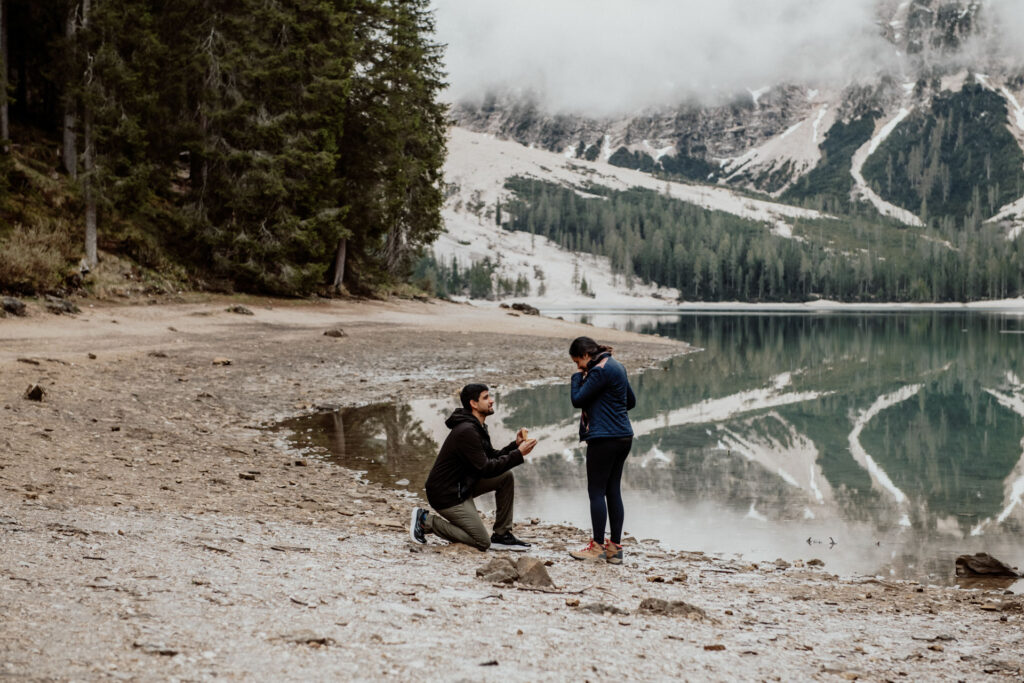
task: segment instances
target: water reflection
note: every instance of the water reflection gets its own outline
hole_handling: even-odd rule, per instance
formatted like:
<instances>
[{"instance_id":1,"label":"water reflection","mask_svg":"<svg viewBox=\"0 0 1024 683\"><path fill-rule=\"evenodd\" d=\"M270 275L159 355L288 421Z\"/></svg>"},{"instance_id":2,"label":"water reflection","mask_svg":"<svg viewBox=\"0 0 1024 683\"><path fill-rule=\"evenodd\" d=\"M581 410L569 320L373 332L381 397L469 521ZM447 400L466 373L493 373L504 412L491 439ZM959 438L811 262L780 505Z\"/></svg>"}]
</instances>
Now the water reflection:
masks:
<instances>
[{"instance_id":1,"label":"water reflection","mask_svg":"<svg viewBox=\"0 0 1024 683\"><path fill-rule=\"evenodd\" d=\"M1011 564L1021 564L1020 542L1024 528L1024 384L1019 375L1024 337L1009 333L1021 328L1020 318L995 314L930 312L890 314L743 315L704 314L608 318L599 322L684 339L704 349L632 378L639 402L632 416L637 437L626 471L627 533L661 539L674 547L740 554L749 559L822 557L833 571L893 575L951 583L955 555L985 550ZM527 426L540 441L535 457L517 471L517 513L587 525L585 470L566 387L562 384L499 394L498 412L489 424L496 444L511 438L517 426ZM413 488L421 487L446 429L442 421L455 406L447 400L357 409L293 426L301 438L386 484L408 478Z\"/></svg>"}]
</instances>

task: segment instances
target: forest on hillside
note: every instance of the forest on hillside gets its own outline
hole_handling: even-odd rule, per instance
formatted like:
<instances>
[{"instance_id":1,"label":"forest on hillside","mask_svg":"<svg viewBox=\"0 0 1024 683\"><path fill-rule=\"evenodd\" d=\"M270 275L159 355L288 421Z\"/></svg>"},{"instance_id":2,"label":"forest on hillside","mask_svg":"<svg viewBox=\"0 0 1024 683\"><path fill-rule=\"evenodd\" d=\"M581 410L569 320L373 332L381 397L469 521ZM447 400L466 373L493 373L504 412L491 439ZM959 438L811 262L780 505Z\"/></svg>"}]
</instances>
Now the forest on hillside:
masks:
<instances>
[{"instance_id":1,"label":"forest on hillside","mask_svg":"<svg viewBox=\"0 0 1024 683\"><path fill-rule=\"evenodd\" d=\"M526 178L511 178L506 185L514 197L503 206L505 228L544 236L566 249L607 256L614 273L678 289L686 301L792 302L825 298L849 302L905 302L964 301L1024 296L1024 235L1009 241L1000 226L980 223L947 239L867 218L854 216L794 222L794 239L772 234L768 225L721 212L710 211L654 191L637 188L621 192L594 185L578 189Z\"/></svg>"},{"instance_id":2,"label":"forest on hillside","mask_svg":"<svg viewBox=\"0 0 1024 683\"><path fill-rule=\"evenodd\" d=\"M441 231L442 167L445 155L446 108L436 98L445 85L429 0L0 0L0 34L7 99L0 101L0 290L32 293L58 287L71 269L95 269L102 252L124 255L136 263L201 287L289 295L344 291L368 291L406 280L421 252Z\"/></svg>"}]
</instances>

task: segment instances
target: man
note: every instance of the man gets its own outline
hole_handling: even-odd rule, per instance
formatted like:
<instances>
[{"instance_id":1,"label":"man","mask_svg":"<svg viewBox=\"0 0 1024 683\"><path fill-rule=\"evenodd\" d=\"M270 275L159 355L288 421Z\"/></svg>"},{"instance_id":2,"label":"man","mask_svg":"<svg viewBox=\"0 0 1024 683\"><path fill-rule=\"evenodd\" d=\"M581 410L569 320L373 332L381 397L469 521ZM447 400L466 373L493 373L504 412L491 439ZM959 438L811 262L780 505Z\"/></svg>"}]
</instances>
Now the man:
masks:
<instances>
[{"instance_id":1,"label":"man","mask_svg":"<svg viewBox=\"0 0 1024 683\"><path fill-rule=\"evenodd\" d=\"M525 551L531 545L516 538L511 531L513 523L514 479L511 470L524 462L523 456L531 452L536 444L536 439L528 439L526 429L519 429L515 441L498 451L492 447L485 421L494 411L494 400L485 384L468 384L460 392L461 409L456 409L445 422L451 431L442 446L426 482L427 499L436 515L418 507L413 509L410 524L410 535L413 541L420 544L426 543L425 534L433 533L449 541L464 543L485 552L488 548ZM497 508L493 533L488 535L473 499L491 491L495 491Z\"/></svg>"}]
</instances>

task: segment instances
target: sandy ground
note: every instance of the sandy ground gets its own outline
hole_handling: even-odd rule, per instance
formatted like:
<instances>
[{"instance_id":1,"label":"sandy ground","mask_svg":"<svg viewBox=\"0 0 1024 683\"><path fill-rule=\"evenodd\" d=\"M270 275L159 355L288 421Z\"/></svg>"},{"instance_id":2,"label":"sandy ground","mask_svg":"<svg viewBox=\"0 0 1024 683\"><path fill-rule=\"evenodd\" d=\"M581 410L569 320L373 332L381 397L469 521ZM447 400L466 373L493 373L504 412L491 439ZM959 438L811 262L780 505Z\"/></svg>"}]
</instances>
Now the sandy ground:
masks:
<instances>
[{"instance_id":1,"label":"sandy ground","mask_svg":"<svg viewBox=\"0 0 1024 683\"><path fill-rule=\"evenodd\" d=\"M574 562L563 552L584 538L579 529L519 519L518 534L536 542L531 555L545 561L557 588L541 592L517 585L493 585L476 577L476 568L500 553L408 541L406 526L412 495L364 483L356 473L289 452L265 425L321 407L451 395L471 377L507 388L568 373L564 349L581 332L612 342L630 369L649 367L686 348L678 343L469 306L437 303L290 303L249 300L252 317L226 312L227 300L139 306L97 305L72 318L32 310L32 317L0 319L0 678L15 680L586 680L625 679L750 680L1019 680L1024 673L1023 601L998 589L957 590L859 577L835 577L825 567L752 564L695 553L668 553L652 541L630 541L622 567ZM684 601L707 612L701 619L658 615L638 609L645 597ZM21 397L32 382L47 390L39 403ZM348 334L337 340L322 333L337 326Z\"/></svg>"}]
</instances>

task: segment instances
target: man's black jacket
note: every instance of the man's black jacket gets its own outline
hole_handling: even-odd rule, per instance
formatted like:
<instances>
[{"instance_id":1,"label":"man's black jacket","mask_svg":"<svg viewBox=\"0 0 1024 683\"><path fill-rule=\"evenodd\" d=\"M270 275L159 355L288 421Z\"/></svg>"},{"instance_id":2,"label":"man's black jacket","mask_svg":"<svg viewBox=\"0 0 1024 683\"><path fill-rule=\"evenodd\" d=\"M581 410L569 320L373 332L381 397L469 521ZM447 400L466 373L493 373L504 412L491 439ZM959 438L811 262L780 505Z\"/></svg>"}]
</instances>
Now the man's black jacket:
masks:
<instances>
[{"instance_id":1,"label":"man's black jacket","mask_svg":"<svg viewBox=\"0 0 1024 683\"><path fill-rule=\"evenodd\" d=\"M479 480L497 476L523 463L523 457L514 441L497 452L492 446L487 428L468 410L457 408L445 422L451 431L442 446L426 482L426 492L429 503L436 511L452 507L468 499Z\"/></svg>"}]
</instances>

